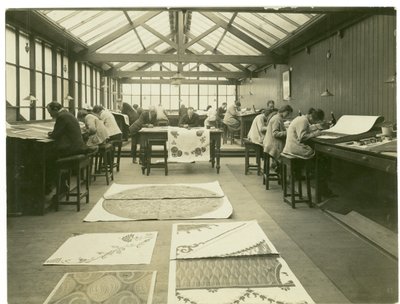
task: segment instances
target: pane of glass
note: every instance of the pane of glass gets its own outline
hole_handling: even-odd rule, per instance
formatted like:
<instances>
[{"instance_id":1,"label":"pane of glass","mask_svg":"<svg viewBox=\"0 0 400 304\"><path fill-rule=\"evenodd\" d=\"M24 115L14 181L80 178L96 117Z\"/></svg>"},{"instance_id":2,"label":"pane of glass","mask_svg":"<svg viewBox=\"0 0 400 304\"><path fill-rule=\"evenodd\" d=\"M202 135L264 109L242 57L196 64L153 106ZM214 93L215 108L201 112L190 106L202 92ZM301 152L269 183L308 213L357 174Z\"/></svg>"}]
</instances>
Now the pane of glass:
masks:
<instances>
[{"instance_id":1,"label":"pane of glass","mask_svg":"<svg viewBox=\"0 0 400 304\"><path fill-rule=\"evenodd\" d=\"M190 106L189 101L189 96L181 96L181 103L185 105L187 107L189 107ZM173 99L176 99L172 97L171 98L171 103Z\"/></svg>"},{"instance_id":2,"label":"pane of glass","mask_svg":"<svg viewBox=\"0 0 400 304\"><path fill-rule=\"evenodd\" d=\"M60 51L57 51L56 62L58 63L56 64L57 68L56 75L61 77L62 75L62 62L61 57L62 59Z\"/></svg>"},{"instance_id":3,"label":"pane of glass","mask_svg":"<svg viewBox=\"0 0 400 304\"><path fill-rule=\"evenodd\" d=\"M61 78L57 77L57 101L62 104L63 102L61 87Z\"/></svg>"},{"instance_id":4,"label":"pane of glass","mask_svg":"<svg viewBox=\"0 0 400 304\"><path fill-rule=\"evenodd\" d=\"M129 95L122 95L122 101L132 105L131 100L131 96Z\"/></svg>"},{"instance_id":5,"label":"pane of glass","mask_svg":"<svg viewBox=\"0 0 400 304\"><path fill-rule=\"evenodd\" d=\"M86 78L85 80L86 70L86 64L82 64L81 70L81 74L82 84L86 84Z\"/></svg>"},{"instance_id":6,"label":"pane of glass","mask_svg":"<svg viewBox=\"0 0 400 304\"><path fill-rule=\"evenodd\" d=\"M145 95L150 95L151 91L150 90L151 87L150 84L142 84L142 94Z\"/></svg>"},{"instance_id":7,"label":"pane of glass","mask_svg":"<svg viewBox=\"0 0 400 304\"><path fill-rule=\"evenodd\" d=\"M195 109L198 109L198 104L199 96L195 95L197 96L191 96L193 95L189 96L189 100L190 106L191 106Z\"/></svg>"},{"instance_id":8,"label":"pane of glass","mask_svg":"<svg viewBox=\"0 0 400 304\"><path fill-rule=\"evenodd\" d=\"M170 96L168 95L162 95L161 98L161 103L165 110L166 109L170 109Z\"/></svg>"},{"instance_id":9,"label":"pane of glass","mask_svg":"<svg viewBox=\"0 0 400 304\"><path fill-rule=\"evenodd\" d=\"M20 106L30 106L30 100L25 100L23 99L30 95L30 74L29 70L21 68L20 71Z\"/></svg>"},{"instance_id":10,"label":"pane of glass","mask_svg":"<svg viewBox=\"0 0 400 304\"><path fill-rule=\"evenodd\" d=\"M75 76L75 81L78 81L78 64L76 61L74 65L75 67L75 72L74 70L75 74L74 72Z\"/></svg>"},{"instance_id":11,"label":"pane of glass","mask_svg":"<svg viewBox=\"0 0 400 304\"><path fill-rule=\"evenodd\" d=\"M181 95L189 95L189 85L185 84L181 85Z\"/></svg>"},{"instance_id":12,"label":"pane of glass","mask_svg":"<svg viewBox=\"0 0 400 304\"><path fill-rule=\"evenodd\" d=\"M20 63L19 61L20 65L21 66L29 68L29 54L30 56L29 48L31 47L30 45L28 36L22 33L20 33L19 40L19 53L20 59L19 57ZM26 49L27 47L28 51L26 51Z\"/></svg>"},{"instance_id":13,"label":"pane of glass","mask_svg":"<svg viewBox=\"0 0 400 304\"><path fill-rule=\"evenodd\" d=\"M44 103L42 87L42 73L36 72L36 96L37 100L36 102L36 106L43 106Z\"/></svg>"},{"instance_id":14,"label":"pane of glass","mask_svg":"<svg viewBox=\"0 0 400 304\"><path fill-rule=\"evenodd\" d=\"M35 64L36 70L41 71L42 71L42 44L38 41L36 41L35 46Z\"/></svg>"},{"instance_id":15,"label":"pane of glass","mask_svg":"<svg viewBox=\"0 0 400 304\"><path fill-rule=\"evenodd\" d=\"M171 85L170 86L170 91L171 93L169 94L174 95L179 95L179 86Z\"/></svg>"},{"instance_id":16,"label":"pane of glass","mask_svg":"<svg viewBox=\"0 0 400 304\"><path fill-rule=\"evenodd\" d=\"M151 98L151 104L156 106L160 104L160 95L152 95Z\"/></svg>"},{"instance_id":17,"label":"pane of glass","mask_svg":"<svg viewBox=\"0 0 400 304\"><path fill-rule=\"evenodd\" d=\"M95 91L97 91L97 98L95 102L95 104L100 104L100 90L99 89Z\"/></svg>"},{"instance_id":18,"label":"pane of glass","mask_svg":"<svg viewBox=\"0 0 400 304\"><path fill-rule=\"evenodd\" d=\"M235 96L228 95L227 98L227 106L234 104L235 100Z\"/></svg>"},{"instance_id":19,"label":"pane of glass","mask_svg":"<svg viewBox=\"0 0 400 304\"><path fill-rule=\"evenodd\" d=\"M28 107L21 107L20 109L20 113L26 120L30 120L30 108Z\"/></svg>"},{"instance_id":20,"label":"pane of glass","mask_svg":"<svg viewBox=\"0 0 400 304\"><path fill-rule=\"evenodd\" d=\"M207 108L208 102L208 96L199 96L199 109L205 110Z\"/></svg>"},{"instance_id":21,"label":"pane of glass","mask_svg":"<svg viewBox=\"0 0 400 304\"><path fill-rule=\"evenodd\" d=\"M190 85L189 86L190 89L189 94L192 95L198 95L198 85L192 85L194 84Z\"/></svg>"},{"instance_id":22,"label":"pane of glass","mask_svg":"<svg viewBox=\"0 0 400 304\"><path fill-rule=\"evenodd\" d=\"M69 69L68 71L69 67L68 58L69 57L63 56L63 77L67 79L69 78Z\"/></svg>"},{"instance_id":23,"label":"pane of glass","mask_svg":"<svg viewBox=\"0 0 400 304\"><path fill-rule=\"evenodd\" d=\"M178 110L179 108L179 99L174 97L173 99L171 96L170 105L170 109L173 110Z\"/></svg>"},{"instance_id":24,"label":"pane of glass","mask_svg":"<svg viewBox=\"0 0 400 304\"><path fill-rule=\"evenodd\" d=\"M208 93L208 85L199 85L199 95L207 95Z\"/></svg>"},{"instance_id":25,"label":"pane of glass","mask_svg":"<svg viewBox=\"0 0 400 304\"><path fill-rule=\"evenodd\" d=\"M227 97L225 96L219 96L218 99L218 105L221 106L223 102L227 102Z\"/></svg>"},{"instance_id":26,"label":"pane of glass","mask_svg":"<svg viewBox=\"0 0 400 304\"><path fill-rule=\"evenodd\" d=\"M91 69L88 65L86 68L86 85L91 85Z\"/></svg>"},{"instance_id":27,"label":"pane of glass","mask_svg":"<svg viewBox=\"0 0 400 304\"><path fill-rule=\"evenodd\" d=\"M52 51L50 47L46 45L45 48L45 72L48 73L52 73Z\"/></svg>"},{"instance_id":28,"label":"pane of glass","mask_svg":"<svg viewBox=\"0 0 400 304\"><path fill-rule=\"evenodd\" d=\"M16 106L16 67L7 64L6 67L6 98L7 102L11 104L12 106Z\"/></svg>"},{"instance_id":29,"label":"pane of glass","mask_svg":"<svg viewBox=\"0 0 400 304\"><path fill-rule=\"evenodd\" d=\"M122 84L122 94L126 95L130 95L132 92L132 85L130 84Z\"/></svg>"},{"instance_id":30,"label":"pane of glass","mask_svg":"<svg viewBox=\"0 0 400 304\"><path fill-rule=\"evenodd\" d=\"M138 84L132 84L132 94L135 95L140 95L140 86L142 85Z\"/></svg>"},{"instance_id":31,"label":"pane of glass","mask_svg":"<svg viewBox=\"0 0 400 304\"><path fill-rule=\"evenodd\" d=\"M40 120L44 119L43 116L43 107L36 107L36 120Z\"/></svg>"},{"instance_id":32,"label":"pane of glass","mask_svg":"<svg viewBox=\"0 0 400 304\"><path fill-rule=\"evenodd\" d=\"M145 95L147 96L143 96L142 99L142 108L144 109L148 109L148 108L150 104L150 100L151 100L149 95Z\"/></svg>"},{"instance_id":33,"label":"pane of glass","mask_svg":"<svg viewBox=\"0 0 400 304\"><path fill-rule=\"evenodd\" d=\"M225 85L218 85L218 95L226 95L227 91L227 86Z\"/></svg>"},{"instance_id":34,"label":"pane of glass","mask_svg":"<svg viewBox=\"0 0 400 304\"><path fill-rule=\"evenodd\" d=\"M208 85L208 94L211 95L215 95L217 94L216 85Z\"/></svg>"},{"instance_id":35,"label":"pane of glass","mask_svg":"<svg viewBox=\"0 0 400 304\"><path fill-rule=\"evenodd\" d=\"M135 104L141 105L141 100L140 96L136 95L133 95L132 98L132 105Z\"/></svg>"},{"instance_id":36,"label":"pane of glass","mask_svg":"<svg viewBox=\"0 0 400 304\"><path fill-rule=\"evenodd\" d=\"M91 90L90 86L86 86L87 98L87 99L86 103L91 104Z\"/></svg>"},{"instance_id":37,"label":"pane of glass","mask_svg":"<svg viewBox=\"0 0 400 304\"><path fill-rule=\"evenodd\" d=\"M67 80L63 80L63 93L62 97L63 99L67 97L69 94L69 81Z\"/></svg>"},{"instance_id":38,"label":"pane of glass","mask_svg":"<svg viewBox=\"0 0 400 304\"><path fill-rule=\"evenodd\" d=\"M75 94L74 98L75 96L74 100L76 107L78 103L77 98L78 100L78 82L75 82Z\"/></svg>"},{"instance_id":39,"label":"pane of glass","mask_svg":"<svg viewBox=\"0 0 400 304\"><path fill-rule=\"evenodd\" d=\"M52 100L53 102L52 91L52 76L48 75L45 75L45 98L46 104L51 102Z\"/></svg>"},{"instance_id":40,"label":"pane of glass","mask_svg":"<svg viewBox=\"0 0 400 304\"><path fill-rule=\"evenodd\" d=\"M161 94L164 95L169 95L170 93L170 85L168 84L162 84L161 87Z\"/></svg>"},{"instance_id":41,"label":"pane of glass","mask_svg":"<svg viewBox=\"0 0 400 304\"><path fill-rule=\"evenodd\" d=\"M154 95L159 95L160 93L160 84L151 84L151 94Z\"/></svg>"},{"instance_id":42,"label":"pane of glass","mask_svg":"<svg viewBox=\"0 0 400 304\"><path fill-rule=\"evenodd\" d=\"M227 95L234 95L234 96L236 95L235 91L236 87L235 85L227 85Z\"/></svg>"},{"instance_id":43,"label":"pane of glass","mask_svg":"<svg viewBox=\"0 0 400 304\"><path fill-rule=\"evenodd\" d=\"M82 104L86 103L87 102L86 99L86 86L83 84L81 84L81 91L82 95L81 98Z\"/></svg>"},{"instance_id":44,"label":"pane of glass","mask_svg":"<svg viewBox=\"0 0 400 304\"><path fill-rule=\"evenodd\" d=\"M6 54L6 62L12 63L16 63L16 40L15 31L11 29L7 28L6 29Z\"/></svg>"}]
</instances>

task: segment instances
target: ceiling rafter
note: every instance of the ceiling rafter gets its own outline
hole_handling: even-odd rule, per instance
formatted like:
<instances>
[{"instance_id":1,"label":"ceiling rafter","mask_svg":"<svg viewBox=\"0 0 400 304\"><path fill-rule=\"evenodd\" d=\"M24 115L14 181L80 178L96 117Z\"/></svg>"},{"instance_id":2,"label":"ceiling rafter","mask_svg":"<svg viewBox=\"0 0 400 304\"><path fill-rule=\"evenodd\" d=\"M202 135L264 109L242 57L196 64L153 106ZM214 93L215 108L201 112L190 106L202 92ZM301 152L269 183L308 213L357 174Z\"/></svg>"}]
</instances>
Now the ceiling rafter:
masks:
<instances>
[{"instance_id":1,"label":"ceiling rafter","mask_svg":"<svg viewBox=\"0 0 400 304\"><path fill-rule=\"evenodd\" d=\"M119 83L126 84L140 84L138 83L145 84L171 84L171 81L168 79L136 79L122 78ZM207 80L187 79L183 79L181 84L194 84L215 85L232 85L232 81L224 80Z\"/></svg>"},{"instance_id":2,"label":"ceiling rafter","mask_svg":"<svg viewBox=\"0 0 400 304\"><path fill-rule=\"evenodd\" d=\"M216 45L215 44L214 50L217 50L219 45L220 45L220 44L225 36L227 32L227 28L225 28L224 31ZM232 27L231 26L238 13L236 12L235 12L230 19L228 23L228 27Z\"/></svg>"},{"instance_id":3,"label":"ceiling rafter","mask_svg":"<svg viewBox=\"0 0 400 304\"><path fill-rule=\"evenodd\" d=\"M263 28L259 25L258 25L244 16L240 15L239 18L264 33L271 36L272 38L273 36L275 40L279 40L280 38L268 31ZM266 23L270 25L274 28L280 31L286 35L289 33L289 32L285 30L281 27L275 24L267 19L263 18L265 19L261 19L262 20ZM258 16L256 17L260 19L260 18ZM262 18L262 16L260 17Z\"/></svg>"},{"instance_id":4,"label":"ceiling rafter","mask_svg":"<svg viewBox=\"0 0 400 304\"><path fill-rule=\"evenodd\" d=\"M289 18L285 15L281 13L276 13L277 16L289 23L296 27L298 27L301 25L299 24L295 21ZM260 15L259 13L258 15Z\"/></svg>"},{"instance_id":5,"label":"ceiling rafter","mask_svg":"<svg viewBox=\"0 0 400 304\"><path fill-rule=\"evenodd\" d=\"M176 49L178 49L178 45L173 41L169 38L168 38L154 29L148 25L146 24L142 24L142 27L151 33L155 36L157 37L171 46ZM170 36L173 37L173 34Z\"/></svg>"},{"instance_id":6,"label":"ceiling rafter","mask_svg":"<svg viewBox=\"0 0 400 304\"><path fill-rule=\"evenodd\" d=\"M107 44L127 33L132 30L132 25L128 23L128 24L118 29L112 33L103 38L91 45L88 49L88 53L93 53L98 49ZM161 13L161 11L151 11L139 17L133 21L134 23L133 27L137 27L143 24L152 18Z\"/></svg>"},{"instance_id":7,"label":"ceiling rafter","mask_svg":"<svg viewBox=\"0 0 400 304\"><path fill-rule=\"evenodd\" d=\"M191 11L187 11L185 15L185 20L184 33L186 34L189 30L190 32L191 26L192 17L192 13ZM188 43L189 38L185 35L185 39L184 44Z\"/></svg>"},{"instance_id":8,"label":"ceiling rafter","mask_svg":"<svg viewBox=\"0 0 400 304\"><path fill-rule=\"evenodd\" d=\"M190 46L194 44L198 41L202 39L211 33L221 27L219 25L215 25L209 29L201 34L194 38L184 45L185 50L186 49Z\"/></svg>"},{"instance_id":9,"label":"ceiling rafter","mask_svg":"<svg viewBox=\"0 0 400 304\"><path fill-rule=\"evenodd\" d=\"M130 77L172 77L177 71L142 71L144 70L136 71L114 71L108 75L110 76L123 78ZM242 78L247 76L247 73L243 72L238 72L216 71L182 71L181 74L185 77L215 77L238 78Z\"/></svg>"},{"instance_id":10,"label":"ceiling rafter","mask_svg":"<svg viewBox=\"0 0 400 304\"><path fill-rule=\"evenodd\" d=\"M146 48L141 38L136 29L136 26L135 28L133 22L130 17L126 11L125 9L123 12L132 28L141 45L144 51L145 49L146 51Z\"/></svg>"},{"instance_id":11,"label":"ceiling rafter","mask_svg":"<svg viewBox=\"0 0 400 304\"><path fill-rule=\"evenodd\" d=\"M74 11L70 13L62 18L58 20L55 21L60 24L61 24L61 23L66 21L71 18L75 16L80 12L78 11Z\"/></svg>"},{"instance_id":12,"label":"ceiling rafter","mask_svg":"<svg viewBox=\"0 0 400 304\"><path fill-rule=\"evenodd\" d=\"M71 31L81 26L98 17L106 13L106 11L101 11L96 14L92 15L91 17L87 18L84 20L80 22L69 28L66 29L69 31Z\"/></svg>"}]
</instances>

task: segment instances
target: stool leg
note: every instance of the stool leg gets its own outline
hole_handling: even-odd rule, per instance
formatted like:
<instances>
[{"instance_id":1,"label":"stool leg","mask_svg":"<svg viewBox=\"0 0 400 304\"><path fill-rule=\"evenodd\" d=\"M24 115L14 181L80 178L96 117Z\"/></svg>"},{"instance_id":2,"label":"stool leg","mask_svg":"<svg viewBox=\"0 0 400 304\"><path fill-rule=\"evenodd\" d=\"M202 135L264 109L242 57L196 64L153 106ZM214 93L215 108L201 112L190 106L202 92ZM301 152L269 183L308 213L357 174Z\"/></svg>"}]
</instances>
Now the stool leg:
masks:
<instances>
[{"instance_id":1,"label":"stool leg","mask_svg":"<svg viewBox=\"0 0 400 304\"><path fill-rule=\"evenodd\" d=\"M108 162L107 169L108 167L110 171L109 172L110 174L111 180L114 180L113 172L114 164L113 165L114 161L114 147L112 147L112 149L108 151Z\"/></svg>"},{"instance_id":2,"label":"stool leg","mask_svg":"<svg viewBox=\"0 0 400 304\"><path fill-rule=\"evenodd\" d=\"M295 172L293 164L291 167L290 165L290 172L291 190L291 202L292 208L295 208Z\"/></svg>"},{"instance_id":3,"label":"stool leg","mask_svg":"<svg viewBox=\"0 0 400 304\"><path fill-rule=\"evenodd\" d=\"M260 148L257 146L255 150L256 154L257 171L257 173L258 177L261 173L261 168L260 159L261 161L260 152Z\"/></svg>"},{"instance_id":4,"label":"stool leg","mask_svg":"<svg viewBox=\"0 0 400 304\"><path fill-rule=\"evenodd\" d=\"M61 170L59 169L57 169L57 177L56 194L55 207L55 211L58 211L59 204L60 198L60 193L62 178Z\"/></svg>"},{"instance_id":5,"label":"stool leg","mask_svg":"<svg viewBox=\"0 0 400 304\"><path fill-rule=\"evenodd\" d=\"M167 159L168 161L168 153L166 145L166 143L164 143L164 155L165 171L165 176L169 175L168 174L168 164Z\"/></svg>"},{"instance_id":6,"label":"stool leg","mask_svg":"<svg viewBox=\"0 0 400 304\"><path fill-rule=\"evenodd\" d=\"M300 173L299 171L298 185L299 199L302 199L302 180L301 182L302 175L302 171L300 167L299 169Z\"/></svg>"},{"instance_id":7,"label":"stool leg","mask_svg":"<svg viewBox=\"0 0 400 304\"><path fill-rule=\"evenodd\" d=\"M89 187L91 175L90 170L90 165L89 165L85 167L86 175L85 183L86 189L86 205L89 201Z\"/></svg>"},{"instance_id":8,"label":"stool leg","mask_svg":"<svg viewBox=\"0 0 400 304\"><path fill-rule=\"evenodd\" d=\"M80 205L81 191L80 193L81 187L81 171L78 164L77 169L77 200L77 212L81 211L80 210Z\"/></svg>"},{"instance_id":9,"label":"stool leg","mask_svg":"<svg viewBox=\"0 0 400 304\"><path fill-rule=\"evenodd\" d=\"M245 148L245 175L249 174L248 173L249 163L249 149L247 145Z\"/></svg>"},{"instance_id":10,"label":"stool leg","mask_svg":"<svg viewBox=\"0 0 400 304\"><path fill-rule=\"evenodd\" d=\"M102 158L102 160L100 160L100 168L105 169L106 182L108 186L109 184L109 173L106 162L107 162L107 152L108 151L104 150Z\"/></svg>"},{"instance_id":11,"label":"stool leg","mask_svg":"<svg viewBox=\"0 0 400 304\"><path fill-rule=\"evenodd\" d=\"M117 172L119 172L120 168L120 157L122 145L120 142L118 145L117 160Z\"/></svg>"},{"instance_id":12,"label":"stool leg","mask_svg":"<svg viewBox=\"0 0 400 304\"><path fill-rule=\"evenodd\" d=\"M267 157L265 152L263 152L263 185L267 184L266 183L266 171L267 173L266 165L266 161Z\"/></svg>"},{"instance_id":13,"label":"stool leg","mask_svg":"<svg viewBox=\"0 0 400 304\"><path fill-rule=\"evenodd\" d=\"M147 169L146 175L149 176L151 167L151 161L152 145L150 144L148 145L147 154L147 161L146 165Z\"/></svg>"},{"instance_id":14,"label":"stool leg","mask_svg":"<svg viewBox=\"0 0 400 304\"><path fill-rule=\"evenodd\" d=\"M266 190L269 190L269 186L270 164L270 157L268 154L266 157L266 164L265 169L266 175L265 173L266 178L265 182Z\"/></svg>"},{"instance_id":15,"label":"stool leg","mask_svg":"<svg viewBox=\"0 0 400 304\"><path fill-rule=\"evenodd\" d=\"M310 179L310 173L308 168L306 168L306 178L307 192L307 196L309 203L309 207L311 208L313 207L312 202L311 190Z\"/></svg>"}]
</instances>

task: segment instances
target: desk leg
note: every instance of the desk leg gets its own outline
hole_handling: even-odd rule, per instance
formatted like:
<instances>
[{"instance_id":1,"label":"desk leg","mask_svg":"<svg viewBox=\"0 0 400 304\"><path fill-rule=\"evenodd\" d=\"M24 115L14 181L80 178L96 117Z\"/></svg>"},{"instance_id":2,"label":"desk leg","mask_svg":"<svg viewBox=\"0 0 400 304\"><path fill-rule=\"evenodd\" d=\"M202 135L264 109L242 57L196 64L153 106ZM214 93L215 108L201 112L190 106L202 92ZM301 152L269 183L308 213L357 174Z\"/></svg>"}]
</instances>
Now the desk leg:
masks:
<instances>
[{"instance_id":1,"label":"desk leg","mask_svg":"<svg viewBox=\"0 0 400 304\"><path fill-rule=\"evenodd\" d=\"M142 135L141 137L140 144L139 157L140 161L141 159L141 166L142 164L141 170L142 168L142 174L145 174L146 164L146 154L145 156L146 145L145 147L146 140L142 139Z\"/></svg>"},{"instance_id":2,"label":"desk leg","mask_svg":"<svg viewBox=\"0 0 400 304\"><path fill-rule=\"evenodd\" d=\"M211 139L210 142L210 159L212 167L213 169L215 165L215 140Z\"/></svg>"},{"instance_id":3,"label":"desk leg","mask_svg":"<svg viewBox=\"0 0 400 304\"><path fill-rule=\"evenodd\" d=\"M215 141L215 154L214 152L216 159L216 164L217 174L219 174L220 168L220 154L221 140L221 136L219 136Z\"/></svg>"},{"instance_id":4,"label":"desk leg","mask_svg":"<svg viewBox=\"0 0 400 304\"><path fill-rule=\"evenodd\" d=\"M316 152L315 167L315 198L316 204L319 204L321 202L320 181L320 157L319 152Z\"/></svg>"},{"instance_id":5,"label":"desk leg","mask_svg":"<svg viewBox=\"0 0 400 304\"><path fill-rule=\"evenodd\" d=\"M245 146L244 145L243 139L245 135L244 136L245 130L245 122L246 121L242 120L240 128L240 140L241 146Z\"/></svg>"}]
</instances>

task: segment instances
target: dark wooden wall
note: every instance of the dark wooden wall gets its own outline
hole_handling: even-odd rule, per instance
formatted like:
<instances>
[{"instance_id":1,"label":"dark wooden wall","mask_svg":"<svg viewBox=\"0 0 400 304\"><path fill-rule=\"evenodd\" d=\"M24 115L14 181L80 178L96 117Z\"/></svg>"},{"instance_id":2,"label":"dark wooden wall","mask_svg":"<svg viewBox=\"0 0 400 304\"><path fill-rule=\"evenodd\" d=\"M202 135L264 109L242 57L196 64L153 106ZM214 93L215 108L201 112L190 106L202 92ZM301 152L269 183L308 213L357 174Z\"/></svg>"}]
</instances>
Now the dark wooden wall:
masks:
<instances>
[{"instance_id":1,"label":"dark wooden wall","mask_svg":"<svg viewBox=\"0 0 400 304\"><path fill-rule=\"evenodd\" d=\"M303 113L310 107L317 107L322 109L327 113L334 112L337 118L344 114L377 115L382 115L389 121L396 121L396 85L384 83L388 78L396 73L396 39L395 35L396 17L392 16L374 15L344 30L342 37L335 35L312 46L309 53L303 51L294 55L290 58L288 66L280 66L258 73L262 80L254 83L264 89L252 88L257 92L265 92L259 96L252 95L251 101L257 106L265 104L266 99L275 99L278 106L285 104L282 98L282 82L281 77L282 71L291 67L291 93L293 100L289 102L296 111L300 109ZM248 83L239 91L244 93L243 103L246 107L250 97L246 95ZM320 95L327 88L335 95L332 97L321 97ZM326 54L329 49L332 55L330 59L326 59Z\"/></svg>"}]
</instances>

